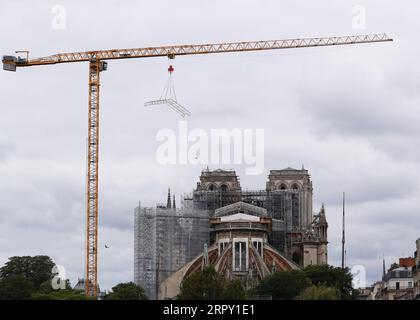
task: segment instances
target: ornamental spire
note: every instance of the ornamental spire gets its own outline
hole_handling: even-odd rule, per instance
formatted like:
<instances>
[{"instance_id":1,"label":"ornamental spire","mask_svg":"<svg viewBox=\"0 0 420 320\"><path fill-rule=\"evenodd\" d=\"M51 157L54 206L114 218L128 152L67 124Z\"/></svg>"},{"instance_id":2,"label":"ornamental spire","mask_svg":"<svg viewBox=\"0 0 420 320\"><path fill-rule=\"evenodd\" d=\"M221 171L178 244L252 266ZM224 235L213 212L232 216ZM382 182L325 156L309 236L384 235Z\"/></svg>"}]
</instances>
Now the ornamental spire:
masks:
<instances>
[{"instance_id":1,"label":"ornamental spire","mask_svg":"<svg viewBox=\"0 0 420 320\"><path fill-rule=\"evenodd\" d=\"M168 188L168 192L167 203L167 208L171 208L171 201L170 188Z\"/></svg>"}]
</instances>

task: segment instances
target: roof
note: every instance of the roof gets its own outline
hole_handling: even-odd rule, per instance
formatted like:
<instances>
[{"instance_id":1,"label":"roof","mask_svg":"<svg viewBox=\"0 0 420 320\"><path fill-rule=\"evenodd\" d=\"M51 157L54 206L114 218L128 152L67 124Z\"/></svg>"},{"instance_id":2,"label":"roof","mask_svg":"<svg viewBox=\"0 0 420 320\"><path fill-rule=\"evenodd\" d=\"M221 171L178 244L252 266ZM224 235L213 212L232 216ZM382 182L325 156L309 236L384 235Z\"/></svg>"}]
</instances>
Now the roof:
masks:
<instances>
[{"instance_id":1,"label":"roof","mask_svg":"<svg viewBox=\"0 0 420 320\"><path fill-rule=\"evenodd\" d=\"M214 175L214 174L231 175L235 175L236 177L236 171L232 169L227 170L223 169L217 169L211 170L207 168L207 169L202 170L201 174L209 174Z\"/></svg>"},{"instance_id":2,"label":"roof","mask_svg":"<svg viewBox=\"0 0 420 320\"><path fill-rule=\"evenodd\" d=\"M394 269L386 274L384 278L385 281L389 281L391 279L397 279L408 278L412 278L412 273L411 268L400 267L395 269Z\"/></svg>"},{"instance_id":3,"label":"roof","mask_svg":"<svg viewBox=\"0 0 420 320\"><path fill-rule=\"evenodd\" d=\"M256 222L260 221L260 218L256 216L242 213L238 213L234 214L225 216L222 216L220 220L221 222L240 221L256 221Z\"/></svg>"},{"instance_id":4,"label":"roof","mask_svg":"<svg viewBox=\"0 0 420 320\"><path fill-rule=\"evenodd\" d=\"M298 171L300 170L290 167L288 167L281 170L291 170Z\"/></svg>"},{"instance_id":5,"label":"roof","mask_svg":"<svg viewBox=\"0 0 420 320\"><path fill-rule=\"evenodd\" d=\"M264 208L240 201L235 203L219 208L215 210L215 217L218 217L230 215L237 213L244 213L250 215L261 217L266 217L267 215L267 210Z\"/></svg>"}]
</instances>

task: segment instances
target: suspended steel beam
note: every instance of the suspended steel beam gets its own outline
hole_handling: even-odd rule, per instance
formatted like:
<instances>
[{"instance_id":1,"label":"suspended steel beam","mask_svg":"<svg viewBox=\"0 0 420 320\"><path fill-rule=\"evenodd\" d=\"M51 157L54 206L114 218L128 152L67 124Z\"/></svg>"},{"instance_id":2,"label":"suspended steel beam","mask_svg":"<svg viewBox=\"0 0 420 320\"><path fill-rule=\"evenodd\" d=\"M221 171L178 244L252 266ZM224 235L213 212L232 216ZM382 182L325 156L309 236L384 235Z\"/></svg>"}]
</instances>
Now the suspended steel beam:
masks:
<instances>
[{"instance_id":1,"label":"suspended steel beam","mask_svg":"<svg viewBox=\"0 0 420 320\"><path fill-rule=\"evenodd\" d=\"M176 101L173 99L162 99L158 100L155 100L147 102L143 105L145 106L166 105L170 106L173 110L180 114L183 118L187 116L189 117L191 116L191 112Z\"/></svg>"}]
</instances>

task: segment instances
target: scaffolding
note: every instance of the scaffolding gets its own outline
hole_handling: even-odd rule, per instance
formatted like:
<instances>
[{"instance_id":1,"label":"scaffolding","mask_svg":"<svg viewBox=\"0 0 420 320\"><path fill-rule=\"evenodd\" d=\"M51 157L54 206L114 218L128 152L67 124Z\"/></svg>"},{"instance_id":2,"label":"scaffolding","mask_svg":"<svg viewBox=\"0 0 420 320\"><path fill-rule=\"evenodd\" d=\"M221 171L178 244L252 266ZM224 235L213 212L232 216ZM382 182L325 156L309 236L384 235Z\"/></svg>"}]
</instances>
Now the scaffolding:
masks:
<instances>
[{"instance_id":1,"label":"scaffolding","mask_svg":"<svg viewBox=\"0 0 420 320\"><path fill-rule=\"evenodd\" d=\"M215 240L215 233L210 226L209 219L214 217L216 210L240 202L256 206L265 209L255 211L272 219L272 226L269 235L269 243L289 260L301 259L294 256L299 250L301 243L301 233L307 228L301 217L304 209L305 190L300 189L272 190L243 190L239 189L231 190L204 190L199 187L190 194L183 194L180 208L168 208L163 205L158 205L154 208L141 208L141 204L135 211L135 282L145 288L150 299L157 299L158 285L185 264L201 253L205 244L211 246Z\"/></svg>"},{"instance_id":2,"label":"scaffolding","mask_svg":"<svg viewBox=\"0 0 420 320\"><path fill-rule=\"evenodd\" d=\"M186 263L202 252L204 245L209 243L209 219L208 212L204 210L192 210L193 206L185 202L192 200L182 200L180 209L168 208L161 206L154 208L142 208L139 206L135 211L135 249L134 281L145 289L147 294L150 299L156 299L159 284L176 271Z\"/></svg>"},{"instance_id":3,"label":"scaffolding","mask_svg":"<svg viewBox=\"0 0 420 320\"><path fill-rule=\"evenodd\" d=\"M193 205L196 210L207 210L210 217L213 217L217 209L242 201L243 202L266 209L268 217L272 219L272 229L269 238L273 247L288 258L292 259L293 238L292 234L298 230L303 230L307 227L302 223L301 214L302 210L301 206L304 190L286 189L288 190L276 190L272 191L262 190L237 190L233 191L213 190L194 190L193 195ZM210 234L210 246L214 240L214 236Z\"/></svg>"},{"instance_id":4,"label":"scaffolding","mask_svg":"<svg viewBox=\"0 0 420 320\"><path fill-rule=\"evenodd\" d=\"M155 210L151 208L142 208L139 202L139 207L135 208L134 231L134 282L144 288L149 298L156 297L156 285L155 287L156 279L156 240L155 233L156 227Z\"/></svg>"}]
</instances>

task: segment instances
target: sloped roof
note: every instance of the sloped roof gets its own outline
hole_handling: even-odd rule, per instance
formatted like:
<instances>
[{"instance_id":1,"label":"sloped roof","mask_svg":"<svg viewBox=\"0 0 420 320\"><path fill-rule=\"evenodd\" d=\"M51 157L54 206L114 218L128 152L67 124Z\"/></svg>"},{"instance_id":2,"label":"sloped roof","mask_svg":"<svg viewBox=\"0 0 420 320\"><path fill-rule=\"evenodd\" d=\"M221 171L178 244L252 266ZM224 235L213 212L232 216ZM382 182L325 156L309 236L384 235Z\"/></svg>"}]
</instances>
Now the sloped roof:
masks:
<instances>
[{"instance_id":1,"label":"sloped roof","mask_svg":"<svg viewBox=\"0 0 420 320\"><path fill-rule=\"evenodd\" d=\"M224 216L221 217L221 222L240 221L260 221L260 219L258 216L245 214L243 213L235 213L235 214Z\"/></svg>"},{"instance_id":2,"label":"sloped roof","mask_svg":"<svg viewBox=\"0 0 420 320\"><path fill-rule=\"evenodd\" d=\"M218 217L235 214L238 213L243 213L254 216L262 217L266 217L267 215L267 211L266 209L240 201L217 209L215 211L215 216Z\"/></svg>"}]
</instances>

